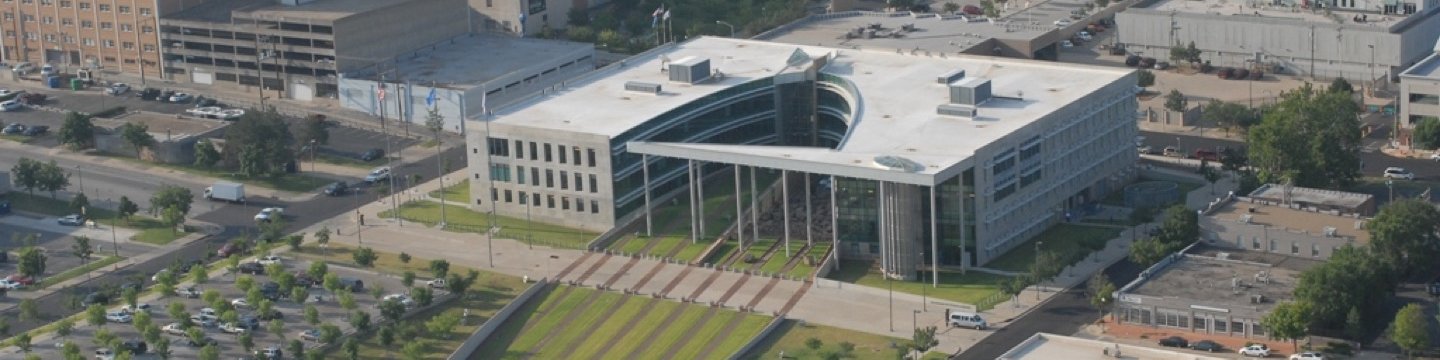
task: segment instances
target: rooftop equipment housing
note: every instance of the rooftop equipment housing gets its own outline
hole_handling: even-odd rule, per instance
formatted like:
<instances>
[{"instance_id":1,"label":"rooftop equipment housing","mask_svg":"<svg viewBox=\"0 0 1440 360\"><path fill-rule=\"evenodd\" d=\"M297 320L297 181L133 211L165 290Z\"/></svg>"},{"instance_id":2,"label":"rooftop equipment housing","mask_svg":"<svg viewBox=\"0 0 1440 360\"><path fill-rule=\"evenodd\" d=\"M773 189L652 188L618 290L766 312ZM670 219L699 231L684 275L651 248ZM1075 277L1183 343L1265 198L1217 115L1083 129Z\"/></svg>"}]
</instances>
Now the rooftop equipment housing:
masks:
<instances>
[{"instance_id":1,"label":"rooftop equipment housing","mask_svg":"<svg viewBox=\"0 0 1440 360\"><path fill-rule=\"evenodd\" d=\"M950 103L959 105L978 106L991 98L991 87L990 80L978 78L967 78L950 84Z\"/></svg>"},{"instance_id":2,"label":"rooftop equipment housing","mask_svg":"<svg viewBox=\"0 0 1440 360\"><path fill-rule=\"evenodd\" d=\"M710 61L708 59L693 57L688 57L669 63L669 81L693 84L701 82L709 78L711 74Z\"/></svg>"},{"instance_id":3,"label":"rooftop equipment housing","mask_svg":"<svg viewBox=\"0 0 1440 360\"><path fill-rule=\"evenodd\" d=\"M625 83L624 89L628 91L641 92L655 94L659 94L662 90L662 86L659 84L636 81L629 81Z\"/></svg>"}]
</instances>

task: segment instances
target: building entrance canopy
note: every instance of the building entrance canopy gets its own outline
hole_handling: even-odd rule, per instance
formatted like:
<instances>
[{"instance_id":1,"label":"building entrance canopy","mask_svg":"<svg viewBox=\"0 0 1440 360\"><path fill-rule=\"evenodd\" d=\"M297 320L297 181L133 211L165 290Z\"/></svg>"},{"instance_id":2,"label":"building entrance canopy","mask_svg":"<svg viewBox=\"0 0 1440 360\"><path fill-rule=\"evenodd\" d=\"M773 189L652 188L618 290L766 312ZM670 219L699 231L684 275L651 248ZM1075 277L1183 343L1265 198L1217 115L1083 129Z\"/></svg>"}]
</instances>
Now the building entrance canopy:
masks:
<instances>
[{"instance_id":1,"label":"building entrance canopy","mask_svg":"<svg viewBox=\"0 0 1440 360\"><path fill-rule=\"evenodd\" d=\"M965 167L949 158L937 156L851 153L841 150L813 147L676 143L650 142L628 142L626 150L632 153L765 168L923 186L935 186L949 179L953 179ZM931 164L937 163L950 163L945 168Z\"/></svg>"}]
</instances>

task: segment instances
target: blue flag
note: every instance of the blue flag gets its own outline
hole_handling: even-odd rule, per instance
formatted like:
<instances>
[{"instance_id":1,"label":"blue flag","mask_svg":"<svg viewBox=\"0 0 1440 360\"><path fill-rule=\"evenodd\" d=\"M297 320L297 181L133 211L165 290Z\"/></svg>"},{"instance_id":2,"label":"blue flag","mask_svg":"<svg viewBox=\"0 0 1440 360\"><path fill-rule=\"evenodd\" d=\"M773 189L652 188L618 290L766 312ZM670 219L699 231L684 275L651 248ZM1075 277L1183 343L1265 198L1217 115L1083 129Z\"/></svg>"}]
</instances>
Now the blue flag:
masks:
<instances>
[{"instance_id":1,"label":"blue flag","mask_svg":"<svg viewBox=\"0 0 1440 360\"><path fill-rule=\"evenodd\" d=\"M434 107L437 101L437 93L436 88L432 87L429 92L428 97L427 95L426 102L427 106Z\"/></svg>"}]
</instances>

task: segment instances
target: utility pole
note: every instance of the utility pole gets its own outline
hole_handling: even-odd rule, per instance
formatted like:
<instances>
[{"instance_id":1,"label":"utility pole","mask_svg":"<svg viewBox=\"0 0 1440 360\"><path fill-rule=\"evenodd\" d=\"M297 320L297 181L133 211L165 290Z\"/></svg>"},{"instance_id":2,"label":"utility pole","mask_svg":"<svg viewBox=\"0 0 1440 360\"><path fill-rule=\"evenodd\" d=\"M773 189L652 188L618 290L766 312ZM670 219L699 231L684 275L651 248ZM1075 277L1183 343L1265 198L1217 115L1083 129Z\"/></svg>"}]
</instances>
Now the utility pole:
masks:
<instances>
[{"instance_id":1,"label":"utility pole","mask_svg":"<svg viewBox=\"0 0 1440 360\"><path fill-rule=\"evenodd\" d=\"M385 78L383 72L380 76L379 93L379 116L386 143L386 152L387 166L393 170L393 157L390 156L391 150L391 137L388 131L385 118ZM403 218L398 210L398 203L396 202L395 185L395 174L387 177L389 184L389 191L392 204L392 210L399 226L403 227Z\"/></svg>"}]
</instances>

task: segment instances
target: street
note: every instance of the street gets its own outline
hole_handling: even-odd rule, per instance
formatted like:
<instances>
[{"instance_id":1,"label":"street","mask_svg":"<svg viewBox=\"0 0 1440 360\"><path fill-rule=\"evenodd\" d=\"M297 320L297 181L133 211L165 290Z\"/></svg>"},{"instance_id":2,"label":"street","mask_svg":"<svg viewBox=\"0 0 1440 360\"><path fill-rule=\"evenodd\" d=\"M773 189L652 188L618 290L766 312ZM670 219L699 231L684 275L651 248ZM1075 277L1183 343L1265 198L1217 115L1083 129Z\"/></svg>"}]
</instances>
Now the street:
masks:
<instances>
[{"instance_id":1,"label":"street","mask_svg":"<svg viewBox=\"0 0 1440 360\"><path fill-rule=\"evenodd\" d=\"M1093 323L1099 319L1099 311L1090 303L1085 291L1088 281L1066 290L1026 315L998 330L983 341L961 353L960 359L995 359L1035 334L1041 332L1067 336L1080 331L1083 326ZM1118 287L1133 281L1138 275L1144 269L1127 259L1123 259L1105 269L1106 276ZM995 306L1010 306L1007 302Z\"/></svg>"},{"instance_id":2,"label":"street","mask_svg":"<svg viewBox=\"0 0 1440 360\"><path fill-rule=\"evenodd\" d=\"M1361 172L1363 176L1374 177L1380 176L1386 167L1403 167L1415 173L1417 180L1425 180L1440 181L1440 162L1426 159L1409 159L1393 157L1377 151L1371 152L1362 151L1360 156L1363 166ZM1144 131L1139 132L1145 138L1144 143L1157 151L1169 146L1177 146L1183 152L1188 154L1197 149L1214 149L1222 147L1242 148L1246 145L1240 141L1167 133Z\"/></svg>"}]
</instances>

